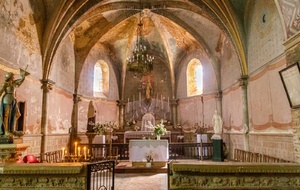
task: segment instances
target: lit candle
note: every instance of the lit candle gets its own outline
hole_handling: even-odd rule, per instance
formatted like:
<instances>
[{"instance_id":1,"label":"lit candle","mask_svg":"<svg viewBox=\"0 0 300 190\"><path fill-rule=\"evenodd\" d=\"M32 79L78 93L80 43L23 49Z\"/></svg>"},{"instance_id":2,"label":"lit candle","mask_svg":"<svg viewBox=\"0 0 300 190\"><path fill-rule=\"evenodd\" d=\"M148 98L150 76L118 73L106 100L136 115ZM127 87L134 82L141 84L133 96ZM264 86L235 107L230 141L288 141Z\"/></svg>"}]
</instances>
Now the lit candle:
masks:
<instances>
[{"instance_id":1,"label":"lit candle","mask_svg":"<svg viewBox=\"0 0 300 190\"><path fill-rule=\"evenodd\" d=\"M63 146L62 151L62 159L64 159L65 153L65 148Z\"/></svg>"},{"instance_id":2,"label":"lit candle","mask_svg":"<svg viewBox=\"0 0 300 190\"><path fill-rule=\"evenodd\" d=\"M79 157L81 152L80 151L80 147L78 147L78 155Z\"/></svg>"},{"instance_id":3,"label":"lit candle","mask_svg":"<svg viewBox=\"0 0 300 190\"><path fill-rule=\"evenodd\" d=\"M77 154L77 142L75 142L75 157Z\"/></svg>"},{"instance_id":4,"label":"lit candle","mask_svg":"<svg viewBox=\"0 0 300 190\"><path fill-rule=\"evenodd\" d=\"M86 147L84 145L84 159L86 160L87 157L86 152Z\"/></svg>"}]
</instances>

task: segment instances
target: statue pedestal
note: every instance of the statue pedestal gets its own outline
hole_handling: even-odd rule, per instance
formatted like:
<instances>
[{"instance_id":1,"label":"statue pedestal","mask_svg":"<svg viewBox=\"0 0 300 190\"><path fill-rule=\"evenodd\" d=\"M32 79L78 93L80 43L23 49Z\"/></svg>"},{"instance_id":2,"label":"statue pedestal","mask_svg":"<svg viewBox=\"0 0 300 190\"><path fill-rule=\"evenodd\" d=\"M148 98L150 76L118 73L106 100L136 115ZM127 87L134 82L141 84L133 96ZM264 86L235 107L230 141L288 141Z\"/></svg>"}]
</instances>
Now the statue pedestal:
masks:
<instances>
[{"instance_id":1,"label":"statue pedestal","mask_svg":"<svg viewBox=\"0 0 300 190\"><path fill-rule=\"evenodd\" d=\"M0 144L0 159L2 163L16 163L17 160L19 156L21 156L24 151L30 146L26 144Z\"/></svg>"},{"instance_id":2,"label":"statue pedestal","mask_svg":"<svg viewBox=\"0 0 300 190\"><path fill-rule=\"evenodd\" d=\"M223 150L223 140L221 139L212 139L213 145L213 156L212 160L218 162L222 162L224 161Z\"/></svg>"}]
</instances>

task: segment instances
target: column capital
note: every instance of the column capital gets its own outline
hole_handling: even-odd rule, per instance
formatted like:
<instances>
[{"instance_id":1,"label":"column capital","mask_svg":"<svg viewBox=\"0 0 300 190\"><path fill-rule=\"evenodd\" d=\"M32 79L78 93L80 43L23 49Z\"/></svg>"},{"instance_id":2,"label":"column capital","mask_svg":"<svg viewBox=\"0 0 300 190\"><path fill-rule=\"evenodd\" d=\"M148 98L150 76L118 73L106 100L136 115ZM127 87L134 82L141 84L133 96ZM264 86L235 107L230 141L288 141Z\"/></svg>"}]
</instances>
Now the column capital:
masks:
<instances>
[{"instance_id":1,"label":"column capital","mask_svg":"<svg viewBox=\"0 0 300 190\"><path fill-rule=\"evenodd\" d=\"M240 86L244 87L248 85L248 81L249 77L248 75L242 75L240 79L239 78Z\"/></svg>"},{"instance_id":2,"label":"column capital","mask_svg":"<svg viewBox=\"0 0 300 190\"><path fill-rule=\"evenodd\" d=\"M42 85L41 88L43 90L46 92L50 92L48 91L52 90L52 86L56 83L54 81L47 79L41 79L40 81Z\"/></svg>"},{"instance_id":3,"label":"column capital","mask_svg":"<svg viewBox=\"0 0 300 190\"><path fill-rule=\"evenodd\" d=\"M75 93L73 95L73 102L75 103L79 103L77 102L82 101L81 97L82 96Z\"/></svg>"},{"instance_id":4,"label":"column capital","mask_svg":"<svg viewBox=\"0 0 300 190\"><path fill-rule=\"evenodd\" d=\"M172 98L171 100L170 98L170 105L173 106L178 105L178 103L179 99Z\"/></svg>"},{"instance_id":5,"label":"column capital","mask_svg":"<svg viewBox=\"0 0 300 190\"><path fill-rule=\"evenodd\" d=\"M121 107L121 106L125 107L127 103L125 100L117 100L116 103L117 101L117 105Z\"/></svg>"},{"instance_id":6,"label":"column capital","mask_svg":"<svg viewBox=\"0 0 300 190\"><path fill-rule=\"evenodd\" d=\"M219 92L215 94L215 98L221 99L223 95L222 96L222 91L219 91Z\"/></svg>"}]
</instances>

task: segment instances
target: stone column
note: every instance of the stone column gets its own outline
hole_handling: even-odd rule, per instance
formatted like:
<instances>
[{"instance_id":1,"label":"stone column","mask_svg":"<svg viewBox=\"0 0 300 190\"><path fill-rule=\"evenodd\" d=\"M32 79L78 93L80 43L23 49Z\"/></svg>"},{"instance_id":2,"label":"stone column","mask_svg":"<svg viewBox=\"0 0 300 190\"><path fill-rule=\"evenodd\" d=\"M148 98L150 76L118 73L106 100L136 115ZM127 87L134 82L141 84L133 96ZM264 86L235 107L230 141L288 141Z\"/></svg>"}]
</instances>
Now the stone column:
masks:
<instances>
[{"instance_id":1,"label":"stone column","mask_svg":"<svg viewBox=\"0 0 300 190\"><path fill-rule=\"evenodd\" d=\"M176 128L177 126L177 122L178 118L177 111L178 99L177 99L174 98L170 100L171 112L172 116L171 119L172 117L173 128Z\"/></svg>"},{"instance_id":2,"label":"stone column","mask_svg":"<svg viewBox=\"0 0 300 190\"><path fill-rule=\"evenodd\" d=\"M248 82L248 75L242 75L242 76L240 80L240 84L242 92L242 96L243 116L243 125L244 145L244 150L249 151L250 147L249 146L249 134L248 136L249 130L249 121L248 104L247 90Z\"/></svg>"},{"instance_id":3,"label":"stone column","mask_svg":"<svg viewBox=\"0 0 300 190\"><path fill-rule=\"evenodd\" d=\"M48 93L51 89L52 91L52 85L56 84L52 81L47 79L45 79L40 80L40 81L42 85L41 87L43 95L42 96L42 107L41 124L41 142L40 153L44 153L45 151L45 140L47 120L47 109Z\"/></svg>"},{"instance_id":4,"label":"stone column","mask_svg":"<svg viewBox=\"0 0 300 190\"><path fill-rule=\"evenodd\" d=\"M75 141L77 141L78 122L78 102L82 100L81 99L79 95L75 92L73 95L73 106L71 122L71 128L69 130L70 139L69 140L69 152L73 152L75 151L73 146Z\"/></svg>"},{"instance_id":5,"label":"stone column","mask_svg":"<svg viewBox=\"0 0 300 190\"><path fill-rule=\"evenodd\" d=\"M119 104L117 104L119 107L119 127L120 129L124 129L124 124L125 116L124 112L125 113L126 102L123 100L118 100L117 103Z\"/></svg>"},{"instance_id":6,"label":"stone column","mask_svg":"<svg viewBox=\"0 0 300 190\"><path fill-rule=\"evenodd\" d=\"M215 97L217 101L217 106L216 104L217 108L217 112L222 116L222 92L218 92L220 93L217 93Z\"/></svg>"}]
</instances>

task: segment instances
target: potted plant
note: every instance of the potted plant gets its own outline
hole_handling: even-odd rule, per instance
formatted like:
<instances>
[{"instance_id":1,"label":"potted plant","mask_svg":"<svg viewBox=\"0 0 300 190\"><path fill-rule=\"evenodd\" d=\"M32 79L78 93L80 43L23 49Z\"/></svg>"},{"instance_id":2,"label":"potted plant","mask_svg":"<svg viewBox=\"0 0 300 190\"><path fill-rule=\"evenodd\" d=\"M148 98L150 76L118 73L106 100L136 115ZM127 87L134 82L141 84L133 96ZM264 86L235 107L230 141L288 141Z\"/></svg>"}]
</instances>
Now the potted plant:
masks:
<instances>
[{"instance_id":1,"label":"potted plant","mask_svg":"<svg viewBox=\"0 0 300 190\"><path fill-rule=\"evenodd\" d=\"M145 154L146 162L146 167L151 167L151 162L153 162L153 159L155 154L151 149L149 152Z\"/></svg>"}]
</instances>

